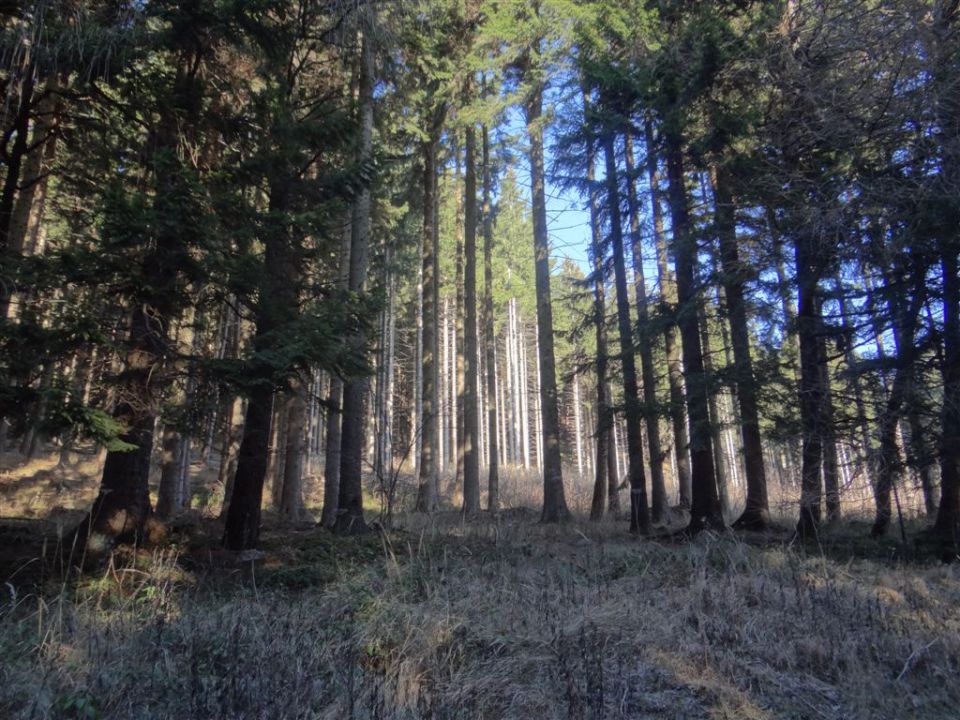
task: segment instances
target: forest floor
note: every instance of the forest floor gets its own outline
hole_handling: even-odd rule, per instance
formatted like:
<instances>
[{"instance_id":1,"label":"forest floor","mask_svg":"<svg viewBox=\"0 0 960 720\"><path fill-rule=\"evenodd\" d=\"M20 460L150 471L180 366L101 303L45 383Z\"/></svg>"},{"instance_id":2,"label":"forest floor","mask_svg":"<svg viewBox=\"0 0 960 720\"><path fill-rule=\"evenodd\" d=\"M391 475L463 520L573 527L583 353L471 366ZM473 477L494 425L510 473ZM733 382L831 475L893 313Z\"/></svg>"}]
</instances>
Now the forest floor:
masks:
<instances>
[{"instance_id":1,"label":"forest floor","mask_svg":"<svg viewBox=\"0 0 960 720\"><path fill-rule=\"evenodd\" d=\"M0 523L0 717L7 718L700 718L957 718L960 691L960 567L907 557L895 539L867 540L868 524L853 519L823 533L818 544L797 545L784 530L764 534L704 533L692 541L632 538L622 521L541 526L535 509L519 507L466 522L453 510L426 517L398 514L389 529L341 539L308 525L284 526L266 517L262 557L242 562L218 548L220 525L197 515L175 524L159 546L118 551L82 575L64 579L50 560L58 555L53 529L70 511Z\"/></svg>"}]
</instances>

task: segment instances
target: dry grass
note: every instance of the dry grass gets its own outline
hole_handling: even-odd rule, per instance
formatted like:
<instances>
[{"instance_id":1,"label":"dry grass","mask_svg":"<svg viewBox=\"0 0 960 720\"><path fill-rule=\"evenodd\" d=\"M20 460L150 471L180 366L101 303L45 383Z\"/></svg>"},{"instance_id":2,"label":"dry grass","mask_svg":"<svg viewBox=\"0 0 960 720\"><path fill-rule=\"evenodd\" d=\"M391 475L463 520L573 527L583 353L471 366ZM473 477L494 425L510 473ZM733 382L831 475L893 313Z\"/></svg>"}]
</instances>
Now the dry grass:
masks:
<instances>
[{"instance_id":1,"label":"dry grass","mask_svg":"<svg viewBox=\"0 0 960 720\"><path fill-rule=\"evenodd\" d=\"M253 568L237 566L232 555L216 550L220 526L207 518L174 530L165 548L115 556L96 573L66 582L36 577L40 564L15 556L17 572L0 570L0 610L0 717L5 718L713 718L955 718L960 701L960 568L906 563L896 539L869 541L861 492L847 488L845 511L853 520L823 534L815 548L790 546L787 533L743 537L706 535L686 544L636 540L617 522L537 525L540 482L535 471L503 469L500 494L508 511L467 523L453 510L426 517L398 515L388 533L340 540L314 530L274 529L265 533L266 557ZM48 531L90 502L96 487L97 460L79 456L75 465L57 469L53 457L0 468L0 489L8 515L39 518L53 506ZM568 476L568 503L580 518L588 512L592 483ZM196 475L194 506L217 511L217 487L204 475ZM778 485L770 498L791 526L797 499ZM407 505L417 490L413 477L399 478L397 504ZM307 504L316 510L320 483L307 481ZM908 517L916 513L913 495L903 502ZM458 508L461 499L452 490L447 507Z\"/></svg>"},{"instance_id":2,"label":"dry grass","mask_svg":"<svg viewBox=\"0 0 960 720\"><path fill-rule=\"evenodd\" d=\"M396 519L402 530L343 541L318 532L267 534L267 557L250 573L201 552L210 538L176 538L180 547L114 559L97 577L3 600L0 621L0 718L852 718L955 717L960 701L960 570L955 566L907 566L878 561L829 559L759 537L755 546L733 536L706 536L682 545L635 540L617 523L539 526L534 511L514 511L466 524L454 513Z\"/></svg>"}]
</instances>

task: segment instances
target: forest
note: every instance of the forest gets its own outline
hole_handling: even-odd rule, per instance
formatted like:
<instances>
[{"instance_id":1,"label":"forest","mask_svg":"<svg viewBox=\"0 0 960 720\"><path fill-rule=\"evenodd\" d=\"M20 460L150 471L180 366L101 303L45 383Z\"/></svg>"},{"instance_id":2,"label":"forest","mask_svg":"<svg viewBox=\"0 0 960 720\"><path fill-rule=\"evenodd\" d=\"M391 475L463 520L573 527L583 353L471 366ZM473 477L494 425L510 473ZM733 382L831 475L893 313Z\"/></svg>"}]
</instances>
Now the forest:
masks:
<instances>
[{"instance_id":1,"label":"forest","mask_svg":"<svg viewBox=\"0 0 960 720\"><path fill-rule=\"evenodd\" d=\"M960 711L960 1L947 0L0 0L0 718L367 718L957 718Z\"/></svg>"}]
</instances>

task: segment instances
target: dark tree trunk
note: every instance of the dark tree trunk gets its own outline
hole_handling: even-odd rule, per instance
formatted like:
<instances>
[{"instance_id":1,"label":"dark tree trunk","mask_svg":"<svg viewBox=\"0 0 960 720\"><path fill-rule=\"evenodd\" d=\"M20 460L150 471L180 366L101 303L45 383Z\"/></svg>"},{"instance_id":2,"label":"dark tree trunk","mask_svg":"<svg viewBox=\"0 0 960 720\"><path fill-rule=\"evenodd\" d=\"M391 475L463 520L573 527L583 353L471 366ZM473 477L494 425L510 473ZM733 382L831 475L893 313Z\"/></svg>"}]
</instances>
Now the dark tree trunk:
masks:
<instances>
[{"instance_id":1,"label":"dark tree trunk","mask_svg":"<svg viewBox=\"0 0 960 720\"><path fill-rule=\"evenodd\" d=\"M365 377L349 377L344 381L341 428L341 463L337 518L333 529L339 534L352 534L365 531L367 527L363 515L362 482L362 468L365 440L366 403L369 380ZM369 185L365 185L355 199L351 229L351 242L348 287L352 293L363 294L366 285L371 221L371 194ZM359 88L360 107L359 114L360 135L357 156L358 166L368 168L372 158L374 62L369 32L364 32L361 44Z\"/></svg>"},{"instance_id":2,"label":"dark tree trunk","mask_svg":"<svg viewBox=\"0 0 960 720\"><path fill-rule=\"evenodd\" d=\"M5 256L11 249L10 239L15 204L21 179L22 166L26 158L29 146L28 142L30 119L34 88L34 72L30 65L23 69L24 74L19 96L16 112L13 117L15 135L12 147L5 154L6 173L0 193L0 257ZM9 299L9 290L5 287L0 286L0 317L5 318ZM0 128L1 132L7 128Z\"/></svg>"},{"instance_id":3,"label":"dark tree trunk","mask_svg":"<svg viewBox=\"0 0 960 720\"><path fill-rule=\"evenodd\" d=\"M796 241L796 282L798 289L798 309L796 323L800 355L799 399L802 437L802 450L800 514L796 532L803 537L816 536L821 519L823 438L822 432L824 397L819 336L821 329L820 295L818 285L822 267L811 247L812 240L800 234Z\"/></svg>"},{"instance_id":4,"label":"dark tree trunk","mask_svg":"<svg viewBox=\"0 0 960 720\"><path fill-rule=\"evenodd\" d=\"M587 152L587 180L589 187L589 204L591 231L591 250L594 278L594 322L596 333L597 414L595 480L591 506L591 521L601 520L609 502L617 500L615 463L612 472L608 466L612 453L611 433L613 422L609 399L607 376L608 359L605 296L605 274L598 192L595 183L595 146L590 142ZM610 507L613 513L619 508ZM613 486L611 495L611 481Z\"/></svg>"},{"instance_id":5,"label":"dark tree trunk","mask_svg":"<svg viewBox=\"0 0 960 720\"><path fill-rule=\"evenodd\" d=\"M439 444L438 416L439 412L438 353L438 287L439 281L437 235L434 231L434 218L437 133L438 128L422 146L424 164L423 227L423 301L423 332L421 428L421 453L419 467L419 484L416 510L420 512L433 512L437 507Z\"/></svg>"},{"instance_id":6,"label":"dark tree trunk","mask_svg":"<svg viewBox=\"0 0 960 720\"><path fill-rule=\"evenodd\" d=\"M641 411L635 363L632 326L630 315L620 211L620 199L613 132L605 132L603 139L606 169L606 184L611 243L614 267L617 313L624 391L626 424L627 428L628 476L631 492L630 530L634 533L648 534L650 522L643 462L641 424Z\"/></svg>"},{"instance_id":7,"label":"dark tree trunk","mask_svg":"<svg viewBox=\"0 0 960 720\"><path fill-rule=\"evenodd\" d=\"M634 169L633 136L628 132L624 135L626 170L629 185L627 194L631 233L630 243L634 273L638 321L637 343L641 359L643 398L643 408L651 468L651 509L653 522L662 522L666 516L667 504L663 467L666 456L662 449L656 388L656 378L653 357L653 338L649 332L649 319L640 224L640 213Z\"/></svg>"},{"instance_id":8,"label":"dark tree trunk","mask_svg":"<svg viewBox=\"0 0 960 720\"><path fill-rule=\"evenodd\" d=\"M264 383L250 393L244 422L243 433L237 460L237 469L227 511L223 544L230 550L242 550L256 547L259 537L263 485L267 470L274 394L273 388Z\"/></svg>"},{"instance_id":9,"label":"dark tree trunk","mask_svg":"<svg viewBox=\"0 0 960 720\"><path fill-rule=\"evenodd\" d=\"M531 189L536 286L538 347L541 384L539 388L543 442L543 481L544 485L542 522L556 522L569 518L564 492L560 443L560 431L554 347L552 306L551 302L549 246L546 210L542 115L543 87L536 84L528 93L524 104L530 148Z\"/></svg>"},{"instance_id":10,"label":"dark tree trunk","mask_svg":"<svg viewBox=\"0 0 960 720\"><path fill-rule=\"evenodd\" d=\"M476 146L475 129L471 126L466 128L465 199L465 216L464 331L463 348L465 375L463 386L463 433L464 513L475 514L480 512L480 503L478 402L477 391L479 375L479 362L477 342L476 262L477 197L476 178Z\"/></svg>"},{"instance_id":11,"label":"dark tree trunk","mask_svg":"<svg viewBox=\"0 0 960 720\"><path fill-rule=\"evenodd\" d=\"M723 286L734 361L734 380L741 424L740 430L743 447L747 492L744 511L734 523L734 527L756 530L763 529L769 522L767 489L760 428L756 381L751 356L745 292L746 279L751 270L740 261L736 233L735 202L729 189L729 180L724 169L720 168L715 175L714 184L716 230L719 242Z\"/></svg>"},{"instance_id":12,"label":"dark tree trunk","mask_svg":"<svg viewBox=\"0 0 960 720\"><path fill-rule=\"evenodd\" d=\"M710 332L705 299L701 298L698 311L704 362L704 369L708 391L708 406L710 421L710 430L717 488L721 511L725 517L729 512L729 486L727 462L724 455L722 434L723 430L723 419L719 401L719 390L710 342Z\"/></svg>"},{"instance_id":13,"label":"dark tree trunk","mask_svg":"<svg viewBox=\"0 0 960 720\"><path fill-rule=\"evenodd\" d=\"M240 444L242 442L245 411L243 400L239 398L229 398L225 406L226 410L223 416L226 424L221 444L220 463L218 474L218 482L224 489L223 502L219 518L225 521L234 485Z\"/></svg>"},{"instance_id":14,"label":"dark tree trunk","mask_svg":"<svg viewBox=\"0 0 960 720\"><path fill-rule=\"evenodd\" d=\"M331 374L327 402L327 429L324 452L324 498L320 524L324 528L333 529L336 521L339 504L341 458L342 426L343 381L337 374ZM338 287L344 290L348 289L352 230L352 209L345 214L341 237L341 243L339 260Z\"/></svg>"},{"instance_id":15,"label":"dark tree trunk","mask_svg":"<svg viewBox=\"0 0 960 720\"><path fill-rule=\"evenodd\" d=\"M487 415L488 419L488 510L495 513L499 507L499 469L497 419L496 365L493 301L493 270L492 265L493 243L493 224L491 200L492 185L488 130L484 125L482 131L483 196L484 284L483 315L487 393L488 399Z\"/></svg>"},{"instance_id":16,"label":"dark tree trunk","mask_svg":"<svg viewBox=\"0 0 960 720\"><path fill-rule=\"evenodd\" d=\"M250 393L232 493L227 511L223 544L230 550L247 550L257 546L260 528L260 512L269 456L274 394L274 369L267 360L253 363L251 376L257 380ZM263 239L265 250L259 297L255 312L256 331L253 343L255 358L273 350L277 332L296 318L299 311L298 290L301 274L299 254L286 226L281 219L289 209L289 178L282 177L272 180L269 198L269 221L264 222Z\"/></svg>"},{"instance_id":17,"label":"dark tree trunk","mask_svg":"<svg viewBox=\"0 0 960 720\"><path fill-rule=\"evenodd\" d=\"M687 411L690 422L691 489L691 515L689 531L696 532L706 527L720 528L724 526L717 489L710 430L708 391L700 342L699 318L697 313L698 301L694 270L697 260L697 244L691 228L687 194L685 186L681 138L674 131L667 131L664 136L669 185L669 197L673 228L674 252L677 274L678 323L681 337Z\"/></svg>"},{"instance_id":18,"label":"dark tree trunk","mask_svg":"<svg viewBox=\"0 0 960 720\"><path fill-rule=\"evenodd\" d=\"M691 481L689 455L689 436L683 386L683 372L675 322L671 322L664 328L664 336L670 403L670 415L673 434L673 447L680 506L689 508L691 500ZM650 194L658 275L661 289L661 302L667 316L676 313L676 283L668 267L666 242L661 204L660 177L655 146L653 123L648 115L645 119L645 141L647 152L647 171Z\"/></svg>"},{"instance_id":19,"label":"dark tree trunk","mask_svg":"<svg viewBox=\"0 0 960 720\"><path fill-rule=\"evenodd\" d=\"M327 432L325 441L324 462L324 498L320 524L324 528L332 529L336 522L337 510L339 503L341 452L341 412L343 393L343 381L334 374L330 379L327 414Z\"/></svg>"}]
</instances>

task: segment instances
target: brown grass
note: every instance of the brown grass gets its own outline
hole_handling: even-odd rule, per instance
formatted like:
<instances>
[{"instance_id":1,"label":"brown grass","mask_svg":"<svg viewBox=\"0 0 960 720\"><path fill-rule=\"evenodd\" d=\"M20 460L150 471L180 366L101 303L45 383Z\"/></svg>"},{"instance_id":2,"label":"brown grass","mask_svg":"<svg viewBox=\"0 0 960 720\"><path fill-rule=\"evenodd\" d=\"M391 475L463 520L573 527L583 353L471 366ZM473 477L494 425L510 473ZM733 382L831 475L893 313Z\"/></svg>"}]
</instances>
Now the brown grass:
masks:
<instances>
[{"instance_id":1,"label":"brown grass","mask_svg":"<svg viewBox=\"0 0 960 720\"><path fill-rule=\"evenodd\" d=\"M826 531L813 546L793 546L786 531L760 535L705 535L689 543L635 540L618 520L551 527L537 524L540 482L535 471L507 468L500 474L504 513L464 523L455 491L443 511L430 517L397 515L389 532L342 540L314 530L271 527L264 533L266 556L251 568L218 549L218 487L195 467L197 514L174 526L164 548L115 554L99 571L67 581L39 576L40 563L5 552L0 587L0 718L757 718L955 718L960 702L960 568L904 561L908 555L895 538L867 540L869 504L856 486L846 489L846 524ZM41 528L53 532L92 500L98 467L95 457L78 456L64 469L51 458L0 467L4 514L37 519L8 529L25 537ZM579 518L588 512L592 482L568 475L568 503ZM792 526L797 498L776 484L770 496L783 527ZM407 505L417 490L413 477L402 476L398 485L398 505ZM306 485L307 507L319 509L321 484L313 478ZM905 491L904 506L912 534L917 530L915 495ZM373 484L367 491L368 507L378 507Z\"/></svg>"},{"instance_id":2,"label":"brown grass","mask_svg":"<svg viewBox=\"0 0 960 720\"><path fill-rule=\"evenodd\" d=\"M809 553L769 537L704 536L683 545L634 540L619 523L539 526L534 511L514 511L466 524L453 512L428 517L399 517L393 533L340 540L316 531L266 533L266 558L250 571L208 553L212 537L174 536L177 546L115 558L98 575L31 593L7 587L0 616L0 717L21 718L897 718L954 718L960 703L960 570L954 566L921 566ZM849 530L824 536L825 547L848 547Z\"/></svg>"}]
</instances>

